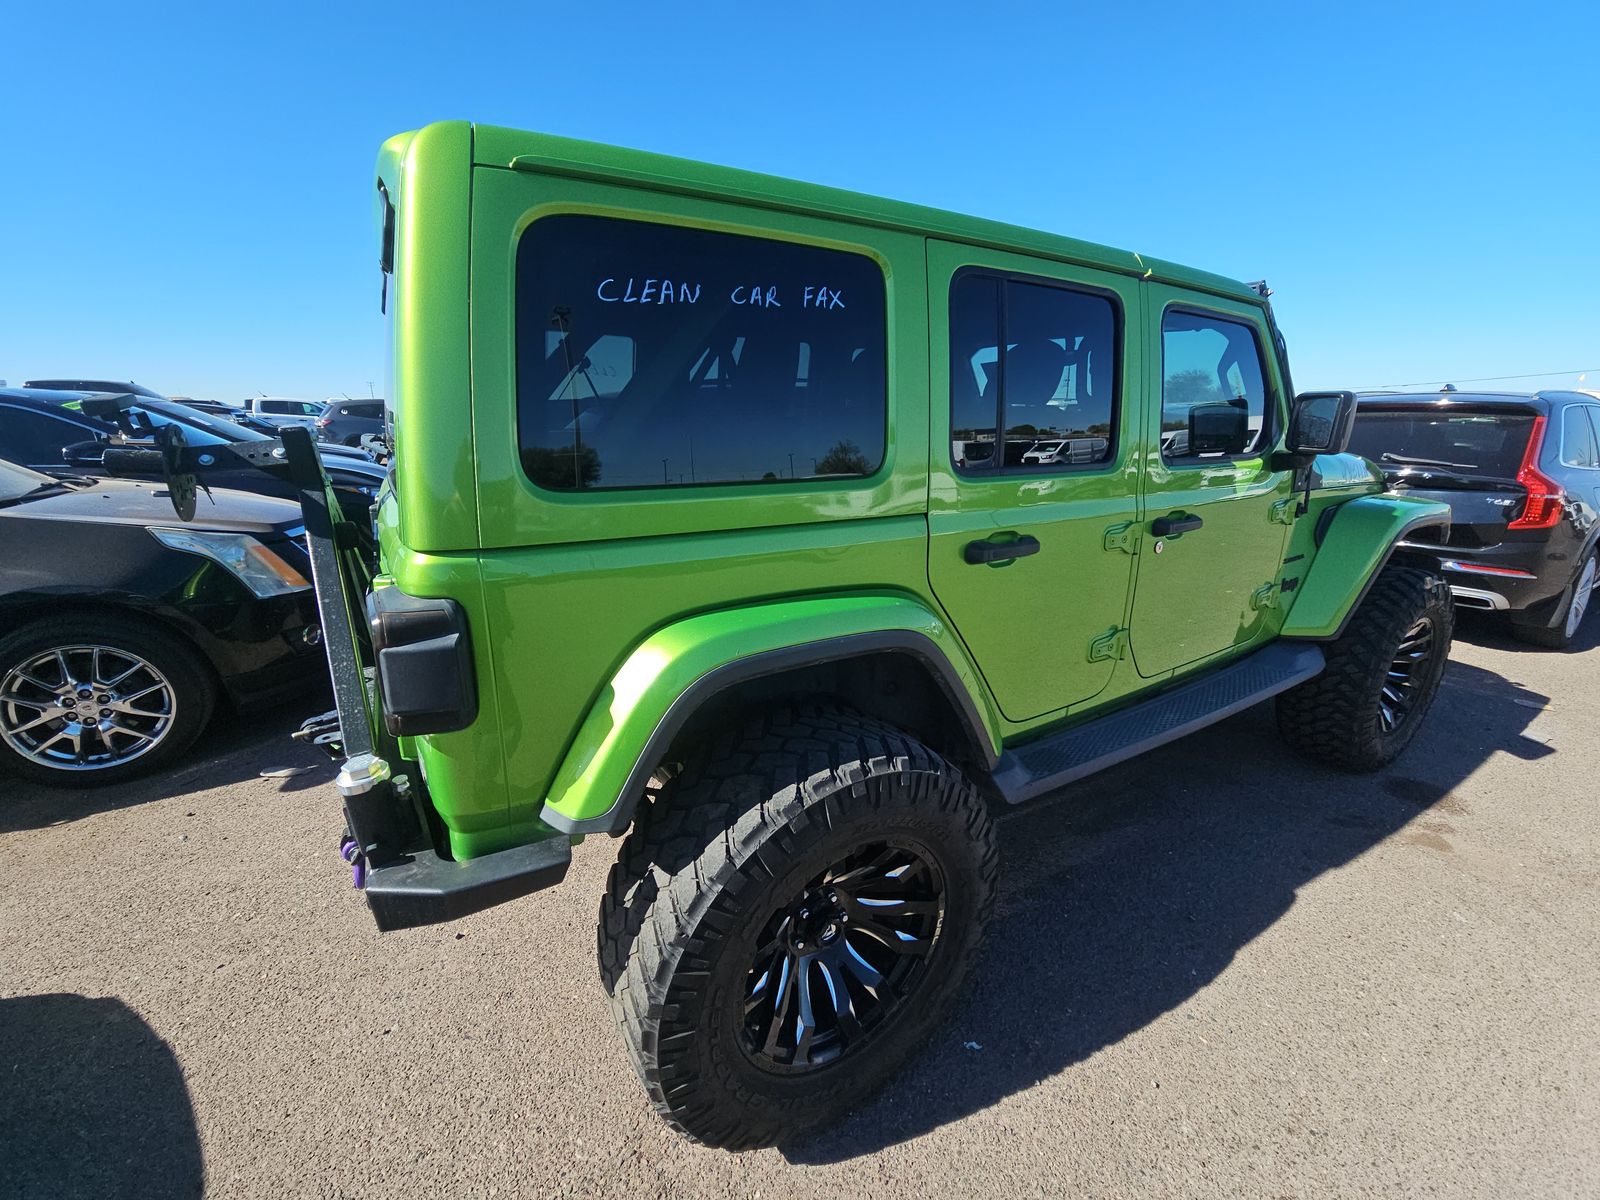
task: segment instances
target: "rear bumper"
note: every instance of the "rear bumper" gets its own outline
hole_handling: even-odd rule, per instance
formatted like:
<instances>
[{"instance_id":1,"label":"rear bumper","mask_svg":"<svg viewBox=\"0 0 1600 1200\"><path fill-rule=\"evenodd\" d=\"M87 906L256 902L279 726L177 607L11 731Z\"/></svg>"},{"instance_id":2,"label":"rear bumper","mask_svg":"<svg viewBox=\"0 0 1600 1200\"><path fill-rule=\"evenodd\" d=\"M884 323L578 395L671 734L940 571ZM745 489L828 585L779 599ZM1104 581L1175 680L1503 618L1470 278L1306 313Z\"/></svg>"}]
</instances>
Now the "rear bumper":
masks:
<instances>
[{"instance_id":1,"label":"rear bumper","mask_svg":"<svg viewBox=\"0 0 1600 1200\"><path fill-rule=\"evenodd\" d=\"M1522 611L1559 596L1568 584L1568 572L1564 563L1552 562L1543 543L1506 543L1484 547L1445 547L1404 540L1397 545L1395 561L1423 567L1444 577L1461 607L1495 611Z\"/></svg>"},{"instance_id":2,"label":"rear bumper","mask_svg":"<svg viewBox=\"0 0 1600 1200\"><path fill-rule=\"evenodd\" d=\"M430 850L416 853L367 871L366 897L379 929L385 931L446 922L561 883L571 862L571 843L566 837L558 836L462 862L445 860Z\"/></svg>"}]
</instances>

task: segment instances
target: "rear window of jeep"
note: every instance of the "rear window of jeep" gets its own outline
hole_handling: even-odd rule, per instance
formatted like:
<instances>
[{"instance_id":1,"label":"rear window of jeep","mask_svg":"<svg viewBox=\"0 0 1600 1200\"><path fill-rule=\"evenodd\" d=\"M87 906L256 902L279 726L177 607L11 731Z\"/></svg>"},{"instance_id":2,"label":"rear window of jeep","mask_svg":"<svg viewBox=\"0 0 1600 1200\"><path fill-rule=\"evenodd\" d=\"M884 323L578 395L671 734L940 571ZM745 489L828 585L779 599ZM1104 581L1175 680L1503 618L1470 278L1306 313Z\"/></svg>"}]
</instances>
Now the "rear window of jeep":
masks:
<instances>
[{"instance_id":1,"label":"rear window of jeep","mask_svg":"<svg viewBox=\"0 0 1600 1200\"><path fill-rule=\"evenodd\" d=\"M884 460L887 412L885 287L880 266L863 255L775 240L637 221L573 214L547 217L530 224L518 244L516 313L518 429L523 470L542 489L569 491L861 477L874 473Z\"/></svg>"}]
</instances>

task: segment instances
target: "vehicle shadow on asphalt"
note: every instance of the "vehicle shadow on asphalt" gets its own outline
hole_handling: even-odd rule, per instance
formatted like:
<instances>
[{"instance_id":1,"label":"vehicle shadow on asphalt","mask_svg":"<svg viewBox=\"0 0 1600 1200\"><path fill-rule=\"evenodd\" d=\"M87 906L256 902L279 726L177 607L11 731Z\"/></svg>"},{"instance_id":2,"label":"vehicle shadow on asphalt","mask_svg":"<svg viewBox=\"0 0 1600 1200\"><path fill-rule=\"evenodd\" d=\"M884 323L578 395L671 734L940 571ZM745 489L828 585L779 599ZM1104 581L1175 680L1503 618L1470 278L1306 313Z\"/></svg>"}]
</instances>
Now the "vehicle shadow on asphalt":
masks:
<instances>
[{"instance_id":1,"label":"vehicle shadow on asphalt","mask_svg":"<svg viewBox=\"0 0 1600 1200\"><path fill-rule=\"evenodd\" d=\"M132 1010L116 998L90 998L74 994L47 994L0 999L0 1181L7 1196L185 1197L203 1194L204 1161L187 1085L172 1049Z\"/></svg>"},{"instance_id":2,"label":"vehicle shadow on asphalt","mask_svg":"<svg viewBox=\"0 0 1600 1200\"><path fill-rule=\"evenodd\" d=\"M305 768L280 780L280 791L293 791L325 784L333 777L333 765L325 753L290 738L302 721L327 709L325 697L302 698L265 713L243 714L221 711L193 747L172 765L145 777L118 785L84 788L45 787L0 771L0 834L71 822L101 812L234 784L257 776L264 770Z\"/></svg>"},{"instance_id":3,"label":"vehicle shadow on asphalt","mask_svg":"<svg viewBox=\"0 0 1600 1200\"><path fill-rule=\"evenodd\" d=\"M1294 757L1278 738L1270 703L1086 781L1052 799L1002 814L999 824L1003 867L998 908L964 998L921 1055L879 1095L835 1127L779 1147L791 1162L814 1164L841 1162L903 1142L980 1111L1111 1046L1187 1001L1228 967L1238 952L1291 909L1300 887L1362 854L1431 810L1465 811L1452 790L1496 751L1532 761L1556 752L1523 732L1548 699L1479 667L1453 661L1428 722L1402 760L1377 776L1351 776Z\"/></svg>"},{"instance_id":4,"label":"vehicle shadow on asphalt","mask_svg":"<svg viewBox=\"0 0 1600 1200\"><path fill-rule=\"evenodd\" d=\"M1580 653L1600 646L1600 615L1593 609L1578 631L1569 650L1555 651L1532 646L1517 640L1510 632L1510 622L1505 616L1470 610L1456 609L1455 639L1479 646L1535 656Z\"/></svg>"}]
</instances>

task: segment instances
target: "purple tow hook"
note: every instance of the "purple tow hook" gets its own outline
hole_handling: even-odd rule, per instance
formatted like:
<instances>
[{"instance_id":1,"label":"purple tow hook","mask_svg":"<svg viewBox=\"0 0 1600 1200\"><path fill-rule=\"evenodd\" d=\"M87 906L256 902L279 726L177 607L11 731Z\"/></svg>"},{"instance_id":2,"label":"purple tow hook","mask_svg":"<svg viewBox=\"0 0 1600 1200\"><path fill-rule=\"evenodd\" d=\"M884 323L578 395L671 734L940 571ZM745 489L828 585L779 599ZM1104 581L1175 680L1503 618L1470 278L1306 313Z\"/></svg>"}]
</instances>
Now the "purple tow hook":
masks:
<instances>
[{"instance_id":1,"label":"purple tow hook","mask_svg":"<svg viewBox=\"0 0 1600 1200\"><path fill-rule=\"evenodd\" d=\"M366 861L360 850L359 844L354 838L347 836L341 840L340 849L340 856L352 866L352 875L353 887L359 890L364 888L366 877Z\"/></svg>"}]
</instances>

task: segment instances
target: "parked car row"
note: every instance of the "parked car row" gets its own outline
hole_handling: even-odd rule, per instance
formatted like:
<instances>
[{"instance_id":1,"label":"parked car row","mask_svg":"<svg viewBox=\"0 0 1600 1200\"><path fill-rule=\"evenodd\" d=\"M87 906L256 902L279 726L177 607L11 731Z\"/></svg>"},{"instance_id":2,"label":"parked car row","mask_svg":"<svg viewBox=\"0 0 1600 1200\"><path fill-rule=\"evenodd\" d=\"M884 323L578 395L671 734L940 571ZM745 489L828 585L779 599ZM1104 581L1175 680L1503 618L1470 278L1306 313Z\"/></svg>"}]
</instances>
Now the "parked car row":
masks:
<instances>
[{"instance_id":1,"label":"parked car row","mask_svg":"<svg viewBox=\"0 0 1600 1200\"><path fill-rule=\"evenodd\" d=\"M0 643L0 770L65 786L107 784L158 768L182 753L201 735L219 701L247 711L326 684L326 671L300 509L285 467L262 469L238 461L225 446L270 444L278 429L242 411L210 412L129 382L55 378L0 392ZM151 447L164 427L175 427L198 456L196 514L190 522L178 520L161 471L150 467L132 479L126 454L108 471L107 452ZM347 524L370 540L371 511L387 472L364 450L323 442L318 451Z\"/></svg>"}]
</instances>

